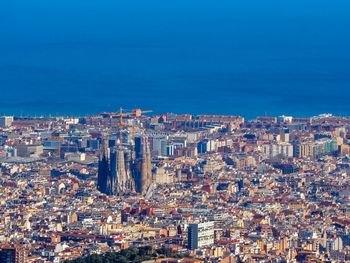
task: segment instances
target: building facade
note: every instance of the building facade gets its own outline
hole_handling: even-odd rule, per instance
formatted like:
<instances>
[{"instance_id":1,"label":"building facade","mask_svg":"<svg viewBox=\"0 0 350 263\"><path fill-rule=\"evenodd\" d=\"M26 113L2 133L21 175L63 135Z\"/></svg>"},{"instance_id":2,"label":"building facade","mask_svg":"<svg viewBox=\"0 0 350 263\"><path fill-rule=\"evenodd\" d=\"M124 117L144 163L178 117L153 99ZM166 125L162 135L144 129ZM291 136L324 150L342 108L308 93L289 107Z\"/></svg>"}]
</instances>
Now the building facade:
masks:
<instances>
[{"instance_id":1,"label":"building facade","mask_svg":"<svg viewBox=\"0 0 350 263\"><path fill-rule=\"evenodd\" d=\"M188 249L192 250L204 247L210 246L214 244L214 223L213 221L209 221L207 222L190 224L188 227Z\"/></svg>"}]
</instances>

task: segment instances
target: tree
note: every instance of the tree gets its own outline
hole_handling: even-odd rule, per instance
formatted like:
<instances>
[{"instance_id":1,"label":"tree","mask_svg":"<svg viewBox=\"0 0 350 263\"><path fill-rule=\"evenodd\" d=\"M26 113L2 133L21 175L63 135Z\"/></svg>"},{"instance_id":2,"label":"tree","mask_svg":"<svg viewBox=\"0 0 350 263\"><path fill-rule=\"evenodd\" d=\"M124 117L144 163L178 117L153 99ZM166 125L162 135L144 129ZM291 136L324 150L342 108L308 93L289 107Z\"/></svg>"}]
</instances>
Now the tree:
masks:
<instances>
[{"instance_id":1,"label":"tree","mask_svg":"<svg viewBox=\"0 0 350 263\"><path fill-rule=\"evenodd\" d=\"M131 248L123 250L119 252L108 252L104 254L98 255L100 254L94 254L84 257L68 261L65 263L131 263L129 262L138 263L147 260L155 259L163 257L175 256L176 257L181 258L184 256L181 254L174 254L171 249L167 248L162 248L155 250L149 246L137 248Z\"/></svg>"}]
</instances>

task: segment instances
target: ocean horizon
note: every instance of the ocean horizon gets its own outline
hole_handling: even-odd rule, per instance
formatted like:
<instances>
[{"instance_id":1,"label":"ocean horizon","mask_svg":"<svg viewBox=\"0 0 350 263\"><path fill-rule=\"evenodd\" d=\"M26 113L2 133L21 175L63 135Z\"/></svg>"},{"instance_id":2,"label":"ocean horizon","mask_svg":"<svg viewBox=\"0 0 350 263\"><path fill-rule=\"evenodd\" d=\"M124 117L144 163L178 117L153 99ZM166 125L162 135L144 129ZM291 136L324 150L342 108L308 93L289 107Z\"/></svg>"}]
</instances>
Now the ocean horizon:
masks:
<instances>
[{"instance_id":1,"label":"ocean horizon","mask_svg":"<svg viewBox=\"0 0 350 263\"><path fill-rule=\"evenodd\" d=\"M73 1L16 0L3 2L0 11L0 87L1 92L0 115L82 115L95 114L105 111L118 111L119 107L150 109L156 114L170 112L176 113L241 115L248 119L265 115L288 115L304 117L327 113L338 115L350 115L350 30L349 1L304 0L284 1L273 0L171 1L150 0L112 1Z\"/></svg>"}]
</instances>

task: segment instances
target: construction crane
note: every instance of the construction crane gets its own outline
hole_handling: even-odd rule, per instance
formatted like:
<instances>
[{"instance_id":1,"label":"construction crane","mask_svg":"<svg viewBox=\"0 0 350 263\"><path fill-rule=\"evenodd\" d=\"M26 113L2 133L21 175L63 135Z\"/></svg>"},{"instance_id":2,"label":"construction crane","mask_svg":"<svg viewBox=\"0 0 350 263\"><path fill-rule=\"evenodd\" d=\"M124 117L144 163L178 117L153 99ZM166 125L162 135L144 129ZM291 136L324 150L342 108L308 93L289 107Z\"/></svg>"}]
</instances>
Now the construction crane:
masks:
<instances>
[{"instance_id":1,"label":"construction crane","mask_svg":"<svg viewBox=\"0 0 350 263\"><path fill-rule=\"evenodd\" d=\"M105 118L114 118L119 117L120 119L120 115L127 117L140 117L144 114L153 112L152 110L148 110L134 109L130 110L132 111L127 112L123 112L124 108L123 110L121 107L119 112L102 112L100 115Z\"/></svg>"},{"instance_id":2,"label":"construction crane","mask_svg":"<svg viewBox=\"0 0 350 263\"><path fill-rule=\"evenodd\" d=\"M124 125L123 120L124 117L132 118L136 118L140 117L144 114L153 112L152 110L148 110L134 109L128 112L124 112L124 109L121 107L118 113L116 112L102 112L101 115L102 117L107 118L119 118L119 136L120 144L122 144L123 138L122 130ZM135 128L133 124L132 129L132 136L134 139Z\"/></svg>"}]
</instances>

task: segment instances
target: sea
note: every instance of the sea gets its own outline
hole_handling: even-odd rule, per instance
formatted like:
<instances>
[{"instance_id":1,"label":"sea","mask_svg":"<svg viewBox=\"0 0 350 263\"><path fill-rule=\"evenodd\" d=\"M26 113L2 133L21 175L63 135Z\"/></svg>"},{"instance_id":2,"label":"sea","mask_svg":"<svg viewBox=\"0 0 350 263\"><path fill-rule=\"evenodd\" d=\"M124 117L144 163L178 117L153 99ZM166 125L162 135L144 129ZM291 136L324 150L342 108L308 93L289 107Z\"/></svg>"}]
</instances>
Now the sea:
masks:
<instances>
[{"instance_id":1,"label":"sea","mask_svg":"<svg viewBox=\"0 0 350 263\"><path fill-rule=\"evenodd\" d=\"M313 116L323 113L350 115L350 0L2 0L0 4L0 115L44 116L53 115L79 115L95 114L105 111L118 111L120 107L127 109L140 108L158 113L172 112L177 113L241 115L248 119L261 115Z\"/></svg>"}]
</instances>

